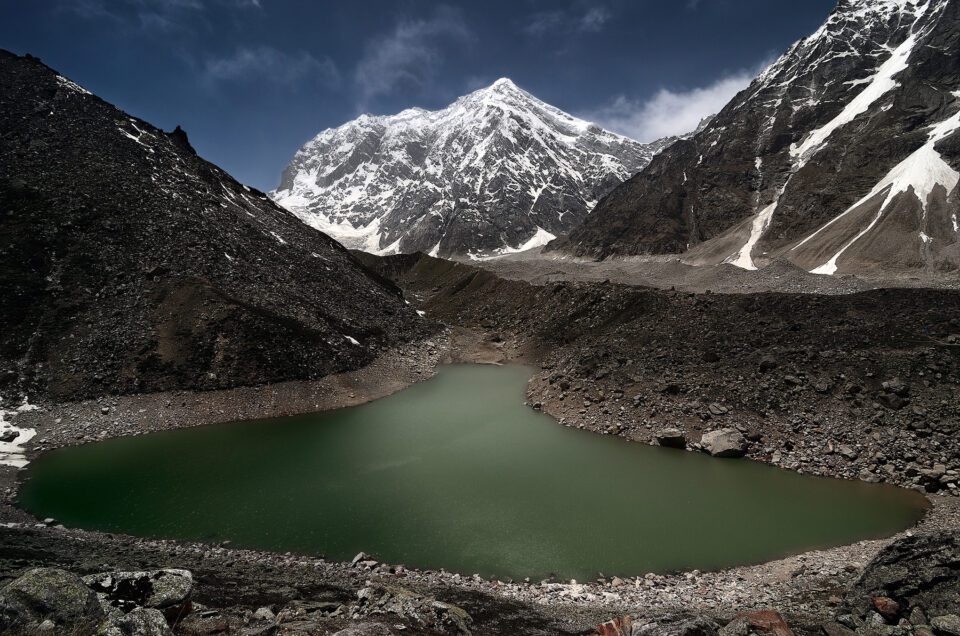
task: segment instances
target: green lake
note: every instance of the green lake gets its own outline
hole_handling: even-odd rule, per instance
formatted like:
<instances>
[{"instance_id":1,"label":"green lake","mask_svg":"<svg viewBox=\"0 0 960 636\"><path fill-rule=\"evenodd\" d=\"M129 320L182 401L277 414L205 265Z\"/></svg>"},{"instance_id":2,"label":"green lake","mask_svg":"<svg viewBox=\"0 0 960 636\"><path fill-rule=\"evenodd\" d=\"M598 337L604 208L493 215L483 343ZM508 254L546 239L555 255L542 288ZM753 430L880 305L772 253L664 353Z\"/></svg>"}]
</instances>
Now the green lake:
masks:
<instances>
[{"instance_id":1,"label":"green lake","mask_svg":"<svg viewBox=\"0 0 960 636\"><path fill-rule=\"evenodd\" d=\"M802 551L886 536L913 525L924 513L927 501L917 493L887 486L804 476L745 460L722 460L695 453L653 447L568 428L523 404L530 369L518 366L453 365L441 368L436 377L386 398L356 407L310 415L207 426L111 440L49 452L30 465L19 503L40 518L53 517L68 526L151 537L230 542L239 547L298 552L347 561L362 550L385 562L492 577L590 579L601 573L620 576L694 568L711 569L763 561Z\"/></svg>"}]
</instances>

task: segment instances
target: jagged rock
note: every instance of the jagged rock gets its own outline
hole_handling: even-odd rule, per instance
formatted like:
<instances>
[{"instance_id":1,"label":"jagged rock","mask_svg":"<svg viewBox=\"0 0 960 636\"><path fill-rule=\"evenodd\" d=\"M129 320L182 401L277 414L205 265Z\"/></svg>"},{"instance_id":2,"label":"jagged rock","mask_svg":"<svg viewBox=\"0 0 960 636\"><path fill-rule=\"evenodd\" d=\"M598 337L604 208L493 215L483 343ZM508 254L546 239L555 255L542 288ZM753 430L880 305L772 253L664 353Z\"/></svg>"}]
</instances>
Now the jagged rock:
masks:
<instances>
[{"instance_id":1,"label":"jagged rock","mask_svg":"<svg viewBox=\"0 0 960 636\"><path fill-rule=\"evenodd\" d=\"M846 597L846 603L862 615L873 609L872 598L878 596L890 597L909 607L920 606L930 615L949 613L960 607L960 543L960 532L951 531L933 534L920 534L899 539L882 550L865 569Z\"/></svg>"},{"instance_id":2,"label":"jagged rock","mask_svg":"<svg viewBox=\"0 0 960 636\"><path fill-rule=\"evenodd\" d=\"M827 623L822 626L822 630L825 636L856 636L856 632L836 622L830 622L832 623Z\"/></svg>"},{"instance_id":3,"label":"jagged rock","mask_svg":"<svg viewBox=\"0 0 960 636\"><path fill-rule=\"evenodd\" d=\"M895 410L899 410L905 407L909 402L909 400L895 393L889 393L885 392L878 395L877 397L877 401L888 409Z\"/></svg>"},{"instance_id":4,"label":"jagged rock","mask_svg":"<svg viewBox=\"0 0 960 636\"><path fill-rule=\"evenodd\" d=\"M771 355L766 355L761 358L758 365L759 372L767 372L776 369L778 366L778 362L777 358Z\"/></svg>"},{"instance_id":5,"label":"jagged rock","mask_svg":"<svg viewBox=\"0 0 960 636\"><path fill-rule=\"evenodd\" d=\"M719 631L719 636L749 636L754 633L775 636L794 636L793 632L779 613L770 609L738 613L733 621Z\"/></svg>"},{"instance_id":6,"label":"jagged rock","mask_svg":"<svg viewBox=\"0 0 960 636\"><path fill-rule=\"evenodd\" d=\"M960 615L952 614L932 618L930 624L937 636L960 636Z\"/></svg>"},{"instance_id":7,"label":"jagged rock","mask_svg":"<svg viewBox=\"0 0 960 636\"><path fill-rule=\"evenodd\" d=\"M394 633L387 626L380 623L366 623L359 625L351 626L345 629L336 632L332 636L393 636Z\"/></svg>"},{"instance_id":8,"label":"jagged rock","mask_svg":"<svg viewBox=\"0 0 960 636\"><path fill-rule=\"evenodd\" d=\"M744 457L747 445L744 436L737 429L723 429L709 432L703 435L700 443L704 450L714 457L733 458Z\"/></svg>"},{"instance_id":9,"label":"jagged rock","mask_svg":"<svg viewBox=\"0 0 960 636\"><path fill-rule=\"evenodd\" d=\"M54 568L38 568L30 570L10 583L0 591L0 631L37 625L47 620L51 621L60 629L66 631L75 630L81 632L85 629L93 630L105 617L94 592L77 576L69 572Z\"/></svg>"},{"instance_id":10,"label":"jagged rock","mask_svg":"<svg viewBox=\"0 0 960 636\"><path fill-rule=\"evenodd\" d=\"M163 613L155 609L138 607L128 613L112 618L97 631L97 636L173 636L173 632L167 623Z\"/></svg>"},{"instance_id":11,"label":"jagged rock","mask_svg":"<svg viewBox=\"0 0 960 636\"><path fill-rule=\"evenodd\" d=\"M84 577L83 581L100 595L106 604L127 612L136 607L144 607L160 610L170 623L175 623L184 617L190 610L193 581L191 572L180 569L165 569L163 570L128 572L121 571L96 574Z\"/></svg>"},{"instance_id":12,"label":"jagged rock","mask_svg":"<svg viewBox=\"0 0 960 636\"><path fill-rule=\"evenodd\" d=\"M676 636L717 636L719 627L713 620L705 617L694 619L681 624L677 631Z\"/></svg>"},{"instance_id":13,"label":"jagged rock","mask_svg":"<svg viewBox=\"0 0 960 636\"><path fill-rule=\"evenodd\" d=\"M872 598L872 604L874 608L887 622L892 623L896 622L901 610L900 604L893 599L883 596Z\"/></svg>"},{"instance_id":14,"label":"jagged rock","mask_svg":"<svg viewBox=\"0 0 960 636\"><path fill-rule=\"evenodd\" d=\"M627 615L622 617L613 619L598 626L591 632L591 636L632 636L633 632L633 620L631 616Z\"/></svg>"},{"instance_id":15,"label":"jagged rock","mask_svg":"<svg viewBox=\"0 0 960 636\"><path fill-rule=\"evenodd\" d=\"M458 634L472 634L472 619L468 613L458 606L440 601L432 597L423 596L405 588L393 587L367 586L357 592L358 603L357 614L363 616L385 614L394 614L411 620L425 627Z\"/></svg>"},{"instance_id":16,"label":"jagged rock","mask_svg":"<svg viewBox=\"0 0 960 636\"><path fill-rule=\"evenodd\" d=\"M660 430L656 435L657 444L663 447L676 448L686 448L686 438L684 433L678 429L674 428L666 428Z\"/></svg>"}]
</instances>

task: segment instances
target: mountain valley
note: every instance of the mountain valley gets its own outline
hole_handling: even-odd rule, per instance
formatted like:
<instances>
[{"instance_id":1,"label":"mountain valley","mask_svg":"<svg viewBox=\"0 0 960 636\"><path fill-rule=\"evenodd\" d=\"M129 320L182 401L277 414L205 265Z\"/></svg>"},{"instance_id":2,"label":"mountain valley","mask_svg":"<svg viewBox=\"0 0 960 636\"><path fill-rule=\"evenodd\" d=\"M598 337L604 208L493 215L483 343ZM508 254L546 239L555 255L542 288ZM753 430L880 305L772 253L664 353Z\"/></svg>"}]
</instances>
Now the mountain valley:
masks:
<instances>
[{"instance_id":1,"label":"mountain valley","mask_svg":"<svg viewBox=\"0 0 960 636\"><path fill-rule=\"evenodd\" d=\"M111 636L399 636L403 634L576 634L609 636L960 636L960 133L960 0L840 0L820 29L795 44L696 131L645 145L568 114L502 78L434 112L413 107L391 116L366 115L317 135L296 153L273 193L246 186L199 155L179 125L170 133L122 111L34 57L0 50L0 543L0 633ZM687 553L729 555L724 518L757 532L777 525L776 506L757 511L766 496L799 510L821 510L799 490L782 495L776 484L813 481L820 499L831 479L846 480L836 491L888 493L887 504L847 506L829 524L886 528L704 565L676 550L681 567L622 568L626 550L604 549L604 567L523 572L527 557L552 558L550 532L568 516L584 526L562 542L579 555L622 535L643 542L640 524L697 543ZM561 458L547 436L515 442L525 418L488 423L502 407L574 439L619 451ZM471 367L451 399L430 392L458 369L447 365L491 365L517 375L516 394L484 400L489 367ZM685 486L724 510L678 522L631 503L638 492L682 511ZM678 466L651 478L624 478L623 464L638 449ZM466 571L491 536L522 557L505 567ZM456 530L415 531L422 561L404 559L403 529L425 522L427 508ZM28 492L57 487L64 480L61 515L30 504ZM750 462L737 491L709 497L737 462ZM452 27L450 16L402 24L401 33ZM522 491L542 494L510 508L495 498ZM120 524L77 522L95 509ZM376 410L389 433L377 433L369 420ZM326 548L336 534L349 548ZM82 474L69 460L86 456Z\"/></svg>"}]
</instances>

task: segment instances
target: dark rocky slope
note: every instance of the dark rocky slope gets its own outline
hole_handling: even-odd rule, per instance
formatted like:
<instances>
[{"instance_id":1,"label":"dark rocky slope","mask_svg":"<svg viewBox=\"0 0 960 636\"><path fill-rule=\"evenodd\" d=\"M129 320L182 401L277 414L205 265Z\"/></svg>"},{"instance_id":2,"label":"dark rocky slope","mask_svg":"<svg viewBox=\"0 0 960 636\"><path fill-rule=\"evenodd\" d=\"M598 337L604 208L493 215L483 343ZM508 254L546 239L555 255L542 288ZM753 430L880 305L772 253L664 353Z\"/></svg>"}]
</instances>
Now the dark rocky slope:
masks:
<instances>
[{"instance_id":1,"label":"dark rocky slope","mask_svg":"<svg viewBox=\"0 0 960 636\"><path fill-rule=\"evenodd\" d=\"M959 264L957 179L960 168L960 135L956 134L960 104L960 3L956 0L918 0L914 3L885 0L843 0L819 31L795 45L724 108L702 132L663 151L646 169L604 198L581 226L551 246L575 255L597 258L658 253L687 253L685 261L696 264L728 262L750 269L780 257L820 273L927 267L952 270Z\"/></svg>"},{"instance_id":2,"label":"dark rocky slope","mask_svg":"<svg viewBox=\"0 0 960 636\"><path fill-rule=\"evenodd\" d=\"M362 366L391 344L423 335L428 329L392 284L368 272L334 240L302 224L297 218L196 155L183 131L164 132L111 106L34 59L0 51L0 286L0 395L11 399L15 393L44 394L57 399L180 388L207 389L317 377Z\"/></svg>"}]
</instances>

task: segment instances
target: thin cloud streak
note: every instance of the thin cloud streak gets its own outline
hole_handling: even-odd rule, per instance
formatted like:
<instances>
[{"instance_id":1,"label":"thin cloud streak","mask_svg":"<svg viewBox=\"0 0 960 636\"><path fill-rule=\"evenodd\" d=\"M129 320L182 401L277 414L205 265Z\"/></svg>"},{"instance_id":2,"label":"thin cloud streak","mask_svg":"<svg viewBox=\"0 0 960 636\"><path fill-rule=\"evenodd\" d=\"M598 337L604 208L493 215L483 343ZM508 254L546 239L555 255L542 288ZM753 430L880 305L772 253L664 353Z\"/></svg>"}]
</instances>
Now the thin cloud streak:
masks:
<instances>
[{"instance_id":1,"label":"thin cloud streak","mask_svg":"<svg viewBox=\"0 0 960 636\"><path fill-rule=\"evenodd\" d=\"M606 23L613 17L611 11L603 5L588 7L584 10L558 10L544 11L533 14L522 28L523 33L535 37L540 37L553 34L595 33L601 31Z\"/></svg>"},{"instance_id":2,"label":"thin cloud streak","mask_svg":"<svg viewBox=\"0 0 960 636\"><path fill-rule=\"evenodd\" d=\"M204 63L203 76L205 81L211 84L236 81L261 81L295 87L301 83L313 81L325 86L336 86L340 81L340 74L335 63L328 58L318 59L303 50L293 55L266 45L256 47L240 47L231 56L209 59Z\"/></svg>"}]
</instances>

